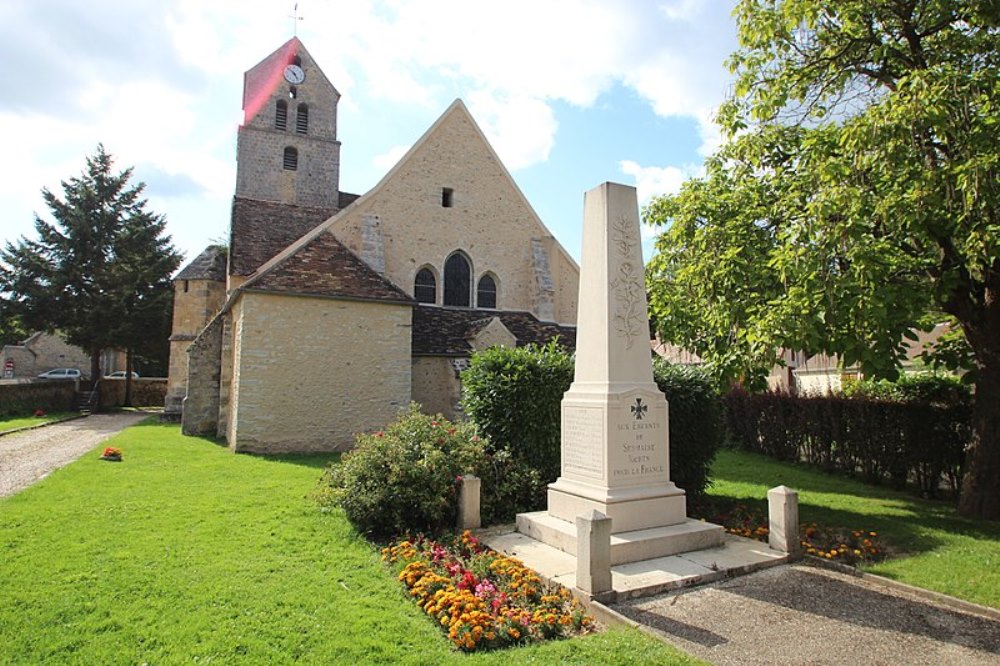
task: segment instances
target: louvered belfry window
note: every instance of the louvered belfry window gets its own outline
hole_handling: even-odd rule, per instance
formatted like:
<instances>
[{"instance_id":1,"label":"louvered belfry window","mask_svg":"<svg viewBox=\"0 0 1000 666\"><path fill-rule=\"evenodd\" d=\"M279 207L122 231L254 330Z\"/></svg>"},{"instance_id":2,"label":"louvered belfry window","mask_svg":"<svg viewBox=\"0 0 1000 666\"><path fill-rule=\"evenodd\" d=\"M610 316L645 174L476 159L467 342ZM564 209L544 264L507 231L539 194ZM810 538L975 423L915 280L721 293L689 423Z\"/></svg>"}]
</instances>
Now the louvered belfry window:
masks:
<instances>
[{"instance_id":1,"label":"louvered belfry window","mask_svg":"<svg viewBox=\"0 0 1000 666\"><path fill-rule=\"evenodd\" d=\"M300 103L297 108L296 123L296 132L300 134L306 134L308 131L308 106L304 103Z\"/></svg>"},{"instance_id":2,"label":"louvered belfry window","mask_svg":"<svg viewBox=\"0 0 1000 666\"><path fill-rule=\"evenodd\" d=\"M283 168L286 170L297 170L298 158L297 148L292 147L287 147L284 149L283 162Z\"/></svg>"},{"instance_id":3,"label":"louvered belfry window","mask_svg":"<svg viewBox=\"0 0 1000 666\"><path fill-rule=\"evenodd\" d=\"M285 130L287 126L287 102L284 100L278 100L276 104L275 115L275 128L281 130Z\"/></svg>"}]
</instances>

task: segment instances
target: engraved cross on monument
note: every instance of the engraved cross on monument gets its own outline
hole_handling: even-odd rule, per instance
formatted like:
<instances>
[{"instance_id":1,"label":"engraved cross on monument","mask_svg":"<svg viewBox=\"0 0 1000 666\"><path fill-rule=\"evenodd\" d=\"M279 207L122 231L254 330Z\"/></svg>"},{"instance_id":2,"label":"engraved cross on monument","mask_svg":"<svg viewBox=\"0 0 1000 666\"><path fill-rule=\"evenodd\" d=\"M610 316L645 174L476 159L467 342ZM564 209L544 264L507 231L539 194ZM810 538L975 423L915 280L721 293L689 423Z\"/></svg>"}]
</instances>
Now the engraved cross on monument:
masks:
<instances>
[{"instance_id":1,"label":"engraved cross on monument","mask_svg":"<svg viewBox=\"0 0 1000 666\"><path fill-rule=\"evenodd\" d=\"M562 400L561 475L548 489L548 511L518 516L518 531L572 553L576 543L572 526L577 516L596 510L612 519L611 564L636 561L721 544L721 527L687 519L685 493L670 480L667 401L653 380L648 318L636 191L633 187L606 182L586 193L574 381Z\"/></svg>"}]
</instances>

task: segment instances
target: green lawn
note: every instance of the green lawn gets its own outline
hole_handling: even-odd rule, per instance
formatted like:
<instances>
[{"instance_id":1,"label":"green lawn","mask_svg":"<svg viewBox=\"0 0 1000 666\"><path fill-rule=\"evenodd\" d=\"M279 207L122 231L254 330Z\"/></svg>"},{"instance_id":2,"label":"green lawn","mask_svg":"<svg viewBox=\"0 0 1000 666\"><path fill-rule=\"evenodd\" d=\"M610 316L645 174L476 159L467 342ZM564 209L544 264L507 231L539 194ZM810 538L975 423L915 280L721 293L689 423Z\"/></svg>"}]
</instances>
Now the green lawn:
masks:
<instances>
[{"instance_id":1,"label":"green lawn","mask_svg":"<svg viewBox=\"0 0 1000 666\"><path fill-rule=\"evenodd\" d=\"M38 425L55 421L62 420L74 416L79 416L79 412L55 412L41 417L31 416L0 418L0 433L20 428Z\"/></svg>"},{"instance_id":2,"label":"green lawn","mask_svg":"<svg viewBox=\"0 0 1000 666\"><path fill-rule=\"evenodd\" d=\"M124 449L124 463L101 462L96 451L19 494L0 501L0 663L227 663L492 663L669 664L700 663L633 629L616 629L582 638L469 657L453 651L441 631L403 594L401 586L382 567L375 548L355 535L340 513L321 513L308 497L326 460L320 457L268 459L233 454L209 440L181 437L176 425L146 424L131 428L107 443Z\"/></svg>"},{"instance_id":3,"label":"green lawn","mask_svg":"<svg viewBox=\"0 0 1000 666\"><path fill-rule=\"evenodd\" d=\"M724 502L739 501L754 506L766 516L766 493L769 488L782 484L799 491L800 520L805 523L862 530L875 530L896 552L895 558L866 567L868 571L909 584L947 594L980 604L1000 608L1000 523L970 520L958 516L950 503L922 500L907 493L864 484L854 480L827 474L797 465L777 462L759 455L724 450L719 453L713 466L713 483L709 495Z\"/></svg>"}]
</instances>

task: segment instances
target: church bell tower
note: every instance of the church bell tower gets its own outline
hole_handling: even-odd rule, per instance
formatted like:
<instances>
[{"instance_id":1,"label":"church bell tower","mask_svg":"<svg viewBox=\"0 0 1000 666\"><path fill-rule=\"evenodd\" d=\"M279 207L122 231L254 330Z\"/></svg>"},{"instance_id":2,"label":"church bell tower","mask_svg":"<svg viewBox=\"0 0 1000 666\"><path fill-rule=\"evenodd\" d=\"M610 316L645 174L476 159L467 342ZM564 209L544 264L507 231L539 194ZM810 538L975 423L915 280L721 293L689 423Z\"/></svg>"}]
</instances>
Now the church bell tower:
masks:
<instances>
[{"instance_id":1,"label":"church bell tower","mask_svg":"<svg viewBox=\"0 0 1000 666\"><path fill-rule=\"evenodd\" d=\"M326 209L332 212L338 208L340 155L340 143L337 139L337 106L340 95L296 36L244 74L244 120L238 134L236 199L241 198Z\"/></svg>"}]
</instances>

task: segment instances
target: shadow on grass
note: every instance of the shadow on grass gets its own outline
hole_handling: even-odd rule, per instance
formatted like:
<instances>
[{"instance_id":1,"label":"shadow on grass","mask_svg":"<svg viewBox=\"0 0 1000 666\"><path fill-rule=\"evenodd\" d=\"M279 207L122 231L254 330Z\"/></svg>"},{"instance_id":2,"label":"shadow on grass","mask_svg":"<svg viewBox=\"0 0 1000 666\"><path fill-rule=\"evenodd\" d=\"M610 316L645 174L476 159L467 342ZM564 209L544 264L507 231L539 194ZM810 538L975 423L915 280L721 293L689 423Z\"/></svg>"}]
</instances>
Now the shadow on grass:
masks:
<instances>
[{"instance_id":1,"label":"shadow on grass","mask_svg":"<svg viewBox=\"0 0 1000 666\"><path fill-rule=\"evenodd\" d=\"M708 491L709 511L739 504L766 518L767 510L766 490L781 483L799 492L799 514L801 523L816 523L824 527L851 530L876 530L893 549L893 555L910 554L929 551L941 545L943 540L933 532L965 536L978 539L1000 540L1000 524L960 517L949 502L926 500L881 486L866 485L858 480L827 473L798 464L775 461L756 454L729 451L721 452L713 468L713 486Z\"/></svg>"}]
</instances>

